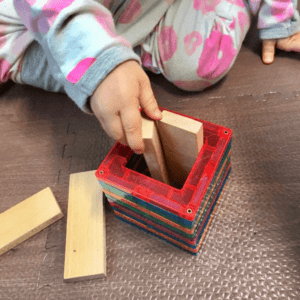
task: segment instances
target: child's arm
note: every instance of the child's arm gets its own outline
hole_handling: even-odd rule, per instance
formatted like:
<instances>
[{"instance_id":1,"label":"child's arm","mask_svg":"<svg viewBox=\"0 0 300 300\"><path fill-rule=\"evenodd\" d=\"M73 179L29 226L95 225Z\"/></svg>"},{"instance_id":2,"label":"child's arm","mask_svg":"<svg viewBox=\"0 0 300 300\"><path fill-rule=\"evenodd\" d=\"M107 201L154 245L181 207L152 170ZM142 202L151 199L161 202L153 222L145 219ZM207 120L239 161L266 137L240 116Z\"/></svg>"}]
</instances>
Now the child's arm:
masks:
<instances>
[{"instance_id":1,"label":"child's arm","mask_svg":"<svg viewBox=\"0 0 300 300\"><path fill-rule=\"evenodd\" d=\"M262 45L262 59L264 63L269 64L274 61L275 46L286 51L299 51L300 40L297 41L300 37L297 33L300 29L299 17L299 13L297 10L297 0L263 0L263 2L254 0L249 0L251 9L255 13L259 8L258 19L258 26L260 37L263 40Z\"/></svg>"},{"instance_id":2,"label":"child's arm","mask_svg":"<svg viewBox=\"0 0 300 300\"><path fill-rule=\"evenodd\" d=\"M144 84L146 75L138 63L140 59L133 51L130 44L123 38L115 33L114 24L111 14L105 7L92 0L68 0L64 1L56 0L35 1L29 0L14 0L16 9L27 29L34 34L35 38L41 46L45 54L54 79L61 84L66 92L77 104L81 109L88 110L88 102L91 97L91 108L108 134L124 143L128 143L133 150L140 152L144 149L141 134L141 117L139 113L139 103L151 117L154 117L154 110L158 109L150 85ZM36 58L28 55L23 62L27 69L23 71L23 81L35 85L31 77L35 71L27 72L31 64ZM109 78L114 78L115 74L125 74L119 84L126 85L127 90L122 89L116 83L114 89L109 88L115 81ZM144 101L143 91L151 95L151 101ZM134 98L127 92L135 88ZM134 68L123 67L134 64ZM119 123L116 130L117 118ZM130 76L133 71L135 76Z\"/></svg>"},{"instance_id":3,"label":"child's arm","mask_svg":"<svg viewBox=\"0 0 300 300\"><path fill-rule=\"evenodd\" d=\"M94 91L100 82L118 65L127 60L133 59L139 61L138 57L132 50L131 46L126 40L121 37L116 35L114 28L114 23L110 12L103 6L92 0L46 0L42 1L30 0L13 0L16 10L24 24L27 30L33 34L35 39L41 46L47 58L51 72L56 80L64 85L66 92L76 103L81 109L86 109L87 99Z\"/></svg>"}]
</instances>

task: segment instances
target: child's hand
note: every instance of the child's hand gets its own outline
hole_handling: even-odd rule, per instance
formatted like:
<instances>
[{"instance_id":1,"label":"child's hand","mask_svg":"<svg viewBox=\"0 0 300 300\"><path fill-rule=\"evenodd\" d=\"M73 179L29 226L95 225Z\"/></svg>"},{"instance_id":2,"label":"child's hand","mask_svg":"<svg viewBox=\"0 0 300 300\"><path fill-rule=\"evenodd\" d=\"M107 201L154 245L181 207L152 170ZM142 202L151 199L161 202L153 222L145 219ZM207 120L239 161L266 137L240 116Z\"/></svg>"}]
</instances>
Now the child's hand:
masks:
<instances>
[{"instance_id":1,"label":"child's hand","mask_svg":"<svg viewBox=\"0 0 300 300\"><path fill-rule=\"evenodd\" d=\"M150 118L157 120L162 118L162 116L152 90L148 76L136 61L131 60L123 63L113 70L97 88L91 98L91 109L100 122L103 128L109 136L123 144L128 145L137 153L141 154L144 150L144 146L142 136L142 123L141 114L139 110L140 105Z\"/></svg>"},{"instance_id":2,"label":"child's hand","mask_svg":"<svg viewBox=\"0 0 300 300\"><path fill-rule=\"evenodd\" d=\"M262 44L263 48L262 49L262 59L265 64L271 64L274 60L275 51L275 47L276 47L281 50L289 52L291 51L296 52L300 52L300 32L297 33L287 38L281 39L279 39L263 40Z\"/></svg>"}]
</instances>

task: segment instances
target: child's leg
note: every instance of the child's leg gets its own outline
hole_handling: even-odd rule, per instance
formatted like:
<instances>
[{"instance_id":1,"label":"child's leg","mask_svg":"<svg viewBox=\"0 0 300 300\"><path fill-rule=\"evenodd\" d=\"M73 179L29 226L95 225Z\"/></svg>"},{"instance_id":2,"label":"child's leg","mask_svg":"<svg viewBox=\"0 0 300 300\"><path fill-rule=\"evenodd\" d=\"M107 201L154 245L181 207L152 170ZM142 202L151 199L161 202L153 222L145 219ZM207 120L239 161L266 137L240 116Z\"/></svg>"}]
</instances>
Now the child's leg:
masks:
<instances>
[{"instance_id":1,"label":"child's leg","mask_svg":"<svg viewBox=\"0 0 300 300\"><path fill-rule=\"evenodd\" d=\"M161 73L169 80L182 89L192 91L199 91L219 81L229 70L234 63L250 24L250 12L242 0L230 0L226 1L218 0L197 0L191 1L181 0L177 0L170 8L153 31L144 42L140 45L140 49L143 65L146 68L156 73Z\"/></svg>"},{"instance_id":2,"label":"child's leg","mask_svg":"<svg viewBox=\"0 0 300 300\"><path fill-rule=\"evenodd\" d=\"M3 83L11 79L16 82L21 82L19 71L21 67L22 58L25 50L28 45L34 40L34 36L22 25L22 22L19 17L14 8L13 1L0 1L0 83Z\"/></svg>"}]
</instances>

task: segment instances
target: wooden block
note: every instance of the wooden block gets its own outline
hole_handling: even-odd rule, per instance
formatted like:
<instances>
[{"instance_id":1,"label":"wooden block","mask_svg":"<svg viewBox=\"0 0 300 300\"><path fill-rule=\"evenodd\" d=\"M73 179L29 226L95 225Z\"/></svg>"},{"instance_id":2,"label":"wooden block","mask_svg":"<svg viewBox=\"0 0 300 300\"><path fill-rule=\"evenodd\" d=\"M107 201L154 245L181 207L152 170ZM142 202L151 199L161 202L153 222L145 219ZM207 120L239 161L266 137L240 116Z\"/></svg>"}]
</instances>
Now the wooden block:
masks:
<instances>
[{"instance_id":1,"label":"wooden block","mask_svg":"<svg viewBox=\"0 0 300 300\"><path fill-rule=\"evenodd\" d=\"M48 187L0 214L0 255L16 246L22 242L45 228L63 217L63 214L50 188Z\"/></svg>"},{"instance_id":2,"label":"wooden block","mask_svg":"<svg viewBox=\"0 0 300 300\"><path fill-rule=\"evenodd\" d=\"M164 156L162 148L156 126L155 127L155 122L142 116L142 134L145 147L144 154L143 154L148 167L152 178L165 183L168 184L170 183L168 177Z\"/></svg>"},{"instance_id":3,"label":"wooden block","mask_svg":"<svg viewBox=\"0 0 300 300\"><path fill-rule=\"evenodd\" d=\"M72 282L90 279L102 278L106 276L106 251L105 228L105 219L103 203L103 196L102 189L95 175L95 171L70 174L69 196L67 222L67 230L65 256L64 281L68 282Z\"/></svg>"},{"instance_id":4,"label":"wooden block","mask_svg":"<svg viewBox=\"0 0 300 300\"><path fill-rule=\"evenodd\" d=\"M159 121L156 122L165 157L170 181L174 184L179 186L183 185L196 160L197 157L203 145L203 124L190 118L186 117L165 110L162 112L163 118Z\"/></svg>"}]
</instances>

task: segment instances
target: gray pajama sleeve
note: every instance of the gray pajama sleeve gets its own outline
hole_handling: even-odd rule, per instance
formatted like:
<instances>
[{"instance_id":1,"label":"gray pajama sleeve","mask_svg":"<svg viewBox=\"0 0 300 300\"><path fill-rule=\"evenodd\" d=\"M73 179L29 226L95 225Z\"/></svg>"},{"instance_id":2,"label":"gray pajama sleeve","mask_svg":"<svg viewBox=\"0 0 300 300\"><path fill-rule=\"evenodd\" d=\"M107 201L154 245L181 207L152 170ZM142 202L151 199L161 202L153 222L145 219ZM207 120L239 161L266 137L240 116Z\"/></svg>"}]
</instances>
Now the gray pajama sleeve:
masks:
<instances>
[{"instance_id":1,"label":"gray pajama sleeve","mask_svg":"<svg viewBox=\"0 0 300 300\"><path fill-rule=\"evenodd\" d=\"M57 81L51 72L51 66L43 49L38 42L33 42L26 51L22 66L21 75L21 79L23 83L37 87L48 91L65 93L77 104L79 108L86 112L91 113L88 102L89 98L93 93L101 81L117 66L123 62L131 59L140 62L140 58L135 52L128 48L120 45L112 48L102 54L101 59L95 62L81 79L79 85L74 85L66 80Z\"/></svg>"}]
</instances>

